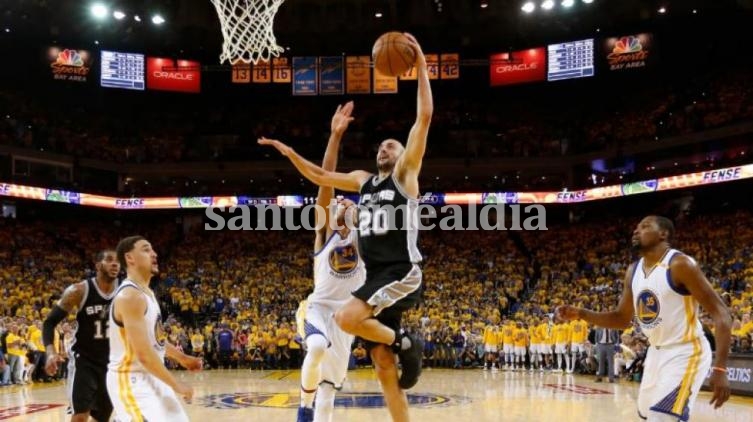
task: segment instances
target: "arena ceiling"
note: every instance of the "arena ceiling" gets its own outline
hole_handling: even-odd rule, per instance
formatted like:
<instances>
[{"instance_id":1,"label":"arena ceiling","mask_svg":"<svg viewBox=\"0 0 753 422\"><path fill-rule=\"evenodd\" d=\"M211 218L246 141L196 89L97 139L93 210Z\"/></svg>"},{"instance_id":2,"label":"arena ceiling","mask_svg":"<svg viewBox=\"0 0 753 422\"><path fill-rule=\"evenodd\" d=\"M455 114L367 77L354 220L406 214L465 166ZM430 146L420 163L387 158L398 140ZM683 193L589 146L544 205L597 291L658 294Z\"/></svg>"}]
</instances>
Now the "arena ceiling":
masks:
<instances>
[{"instance_id":1,"label":"arena ceiling","mask_svg":"<svg viewBox=\"0 0 753 422\"><path fill-rule=\"evenodd\" d=\"M477 50L483 52L503 48L523 48L543 42L586 34L594 35L597 29L604 33L627 29L642 29L674 17L689 16L694 8L702 16L726 14L735 15L740 9L753 9L753 0L630 0L594 0L590 5L577 0L572 8L564 9L559 0L554 10L544 11L539 7L534 13L524 14L520 6L527 0L286 0L280 8L275 24L275 32L281 45L291 48L293 54L316 54L340 52L367 52L378 34L393 29L412 31L428 46L450 46L463 51ZM217 15L209 0L98 0L111 10L121 10L128 16L118 21L110 18L99 21L91 17L91 7L95 0L5 0L2 7L2 25L18 39L30 44L70 43L90 45L96 41L102 46L147 50L161 54L215 57L219 54L221 39ZM160 12L166 22L158 26L151 23L149 16ZM133 19L135 13L144 17L140 23ZM667 13L658 14L659 7L667 7Z\"/></svg>"}]
</instances>

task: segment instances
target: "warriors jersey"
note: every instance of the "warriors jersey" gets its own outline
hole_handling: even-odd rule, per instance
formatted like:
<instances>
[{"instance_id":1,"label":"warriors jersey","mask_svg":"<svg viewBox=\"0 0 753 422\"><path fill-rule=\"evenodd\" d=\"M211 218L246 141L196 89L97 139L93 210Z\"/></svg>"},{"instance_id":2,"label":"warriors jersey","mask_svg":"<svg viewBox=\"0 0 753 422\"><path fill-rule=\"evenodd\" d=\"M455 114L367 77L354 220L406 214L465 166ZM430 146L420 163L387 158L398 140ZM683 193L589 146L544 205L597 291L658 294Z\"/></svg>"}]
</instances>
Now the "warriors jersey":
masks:
<instances>
[{"instance_id":1,"label":"warriors jersey","mask_svg":"<svg viewBox=\"0 0 753 422\"><path fill-rule=\"evenodd\" d=\"M632 281L632 290L636 315L642 330L648 338L652 346L659 347L681 343L687 343L703 336L702 326L698 318L698 312L699 304L684 287L679 287L673 282L669 267L672 259L682 253L673 249L668 249L660 260L653 268L644 269L644 258L640 259L635 266Z\"/></svg>"},{"instance_id":2,"label":"warriors jersey","mask_svg":"<svg viewBox=\"0 0 753 422\"><path fill-rule=\"evenodd\" d=\"M131 373L142 373L147 372L135 357L132 346L128 342L122 323L114 320L114 310L115 306L111 306L109 321L110 356L108 368L110 372ZM137 289L145 298L147 305L146 312L144 316L147 326L147 335L150 341L151 345L163 361L165 356L165 346L167 337L163 330L159 304L151 292L145 290L129 279L125 279L116 292L114 298L123 290L129 288Z\"/></svg>"},{"instance_id":3,"label":"warriors jersey","mask_svg":"<svg viewBox=\"0 0 753 422\"><path fill-rule=\"evenodd\" d=\"M380 179L375 175L368 179L361 187L359 205L359 250L363 258L368 272L373 267L377 268L394 264L407 263L421 263L422 257L417 247L418 231L418 199L409 197L395 179L394 173L384 179Z\"/></svg>"},{"instance_id":4,"label":"warriors jersey","mask_svg":"<svg viewBox=\"0 0 753 422\"><path fill-rule=\"evenodd\" d=\"M307 298L308 302L324 304L337 309L352 297L351 293L359 288L365 282L366 272L363 261L360 259L357 246L358 236L357 231L351 231L346 238L342 238L338 232L333 233L314 257L314 292Z\"/></svg>"}]
</instances>

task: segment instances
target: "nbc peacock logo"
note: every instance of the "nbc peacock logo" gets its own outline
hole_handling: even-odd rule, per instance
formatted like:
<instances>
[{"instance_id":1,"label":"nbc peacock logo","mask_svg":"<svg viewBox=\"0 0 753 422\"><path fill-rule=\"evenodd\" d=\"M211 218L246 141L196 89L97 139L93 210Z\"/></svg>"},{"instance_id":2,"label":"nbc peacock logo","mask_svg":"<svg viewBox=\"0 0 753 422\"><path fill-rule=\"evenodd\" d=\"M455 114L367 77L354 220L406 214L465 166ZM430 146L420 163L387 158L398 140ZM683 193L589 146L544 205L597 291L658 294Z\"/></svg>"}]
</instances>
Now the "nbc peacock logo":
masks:
<instances>
[{"instance_id":1,"label":"nbc peacock logo","mask_svg":"<svg viewBox=\"0 0 753 422\"><path fill-rule=\"evenodd\" d=\"M59 48L51 48L49 56L51 61L52 72L55 79L62 80L72 80L84 82L90 71L89 58L89 52L82 50L65 49L61 51Z\"/></svg>"},{"instance_id":2,"label":"nbc peacock logo","mask_svg":"<svg viewBox=\"0 0 753 422\"><path fill-rule=\"evenodd\" d=\"M641 51L643 47L640 41L637 37L633 36L626 36L619 39L615 44L613 50L613 54L623 54L636 53Z\"/></svg>"},{"instance_id":3,"label":"nbc peacock logo","mask_svg":"<svg viewBox=\"0 0 753 422\"><path fill-rule=\"evenodd\" d=\"M646 62L649 56L650 43L652 38L650 34L639 34L607 39L607 51L611 52L606 56L610 66L610 70L620 70L628 68L637 68L646 66Z\"/></svg>"},{"instance_id":4,"label":"nbc peacock logo","mask_svg":"<svg viewBox=\"0 0 753 422\"><path fill-rule=\"evenodd\" d=\"M58 54L57 59L55 63L59 65L68 66L80 67L84 66L84 61L80 54L75 50L66 49L59 53Z\"/></svg>"}]
</instances>

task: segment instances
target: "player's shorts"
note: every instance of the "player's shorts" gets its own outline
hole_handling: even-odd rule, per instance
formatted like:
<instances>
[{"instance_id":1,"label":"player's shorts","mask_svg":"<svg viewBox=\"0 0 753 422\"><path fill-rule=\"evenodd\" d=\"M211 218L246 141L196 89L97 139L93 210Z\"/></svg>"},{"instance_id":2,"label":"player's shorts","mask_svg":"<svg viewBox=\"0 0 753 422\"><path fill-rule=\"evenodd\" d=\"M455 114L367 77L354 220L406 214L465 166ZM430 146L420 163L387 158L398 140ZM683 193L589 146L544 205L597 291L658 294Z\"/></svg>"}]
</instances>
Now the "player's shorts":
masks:
<instances>
[{"instance_id":1,"label":"player's shorts","mask_svg":"<svg viewBox=\"0 0 753 422\"><path fill-rule=\"evenodd\" d=\"M396 264L368 269L366 281L363 286L353 292L353 296L359 298L373 307L373 315L380 322L398 332L401 326L402 313L417 306L420 301L423 289L422 272L418 265L409 263ZM365 347L370 350L377 344L365 340Z\"/></svg>"},{"instance_id":2,"label":"player's shorts","mask_svg":"<svg viewBox=\"0 0 753 422\"><path fill-rule=\"evenodd\" d=\"M541 345L538 343L534 343L536 344L531 344L529 347L529 354L533 355L534 354L540 353Z\"/></svg>"},{"instance_id":3,"label":"player's shorts","mask_svg":"<svg viewBox=\"0 0 753 422\"><path fill-rule=\"evenodd\" d=\"M110 370L107 374L107 387L115 412L115 422L152 421L189 422L188 416L174 391L166 384L150 374L141 372L118 372Z\"/></svg>"},{"instance_id":4,"label":"player's shorts","mask_svg":"<svg viewBox=\"0 0 753 422\"><path fill-rule=\"evenodd\" d=\"M526 354L526 347L524 346L515 346L514 349L514 354L517 356L525 356Z\"/></svg>"},{"instance_id":5,"label":"player's shorts","mask_svg":"<svg viewBox=\"0 0 753 422\"><path fill-rule=\"evenodd\" d=\"M544 354L550 355L553 354L553 345L551 344L546 343L541 345L541 353Z\"/></svg>"},{"instance_id":6,"label":"player's shorts","mask_svg":"<svg viewBox=\"0 0 753 422\"><path fill-rule=\"evenodd\" d=\"M513 354L514 348L512 344L506 343L503 346L503 353L508 354Z\"/></svg>"},{"instance_id":7,"label":"player's shorts","mask_svg":"<svg viewBox=\"0 0 753 422\"><path fill-rule=\"evenodd\" d=\"M66 390L69 402L68 414L76 414L89 412L91 417L99 421L108 421L113 409L107 390L106 378L107 370L106 364L99 364L73 352L69 360L68 367L68 379L66 383Z\"/></svg>"},{"instance_id":8,"label":"player's shorts","mask_svg":"<svg viewBox=\"0 0 753 422\"><path fill-rule=\"evenodd\" d=\"M485 353L492 353L496 354L497 352L497 345L486 345L485 343L484 348Z\"/></svg>"},{"instance_id":9,"label":"player's shorts","mask_svg":"<svg viewBox=\"0 0 753 422\"><path fill-rule=\"evenodd\" d=\"M705 337L700 337L692 342L658 348L651 346L648 351L644 364L643 376L639 391L638 402L638 412L643 419L647 418L650 411L659 412L677 417L682 421L687 421L702 384L707 375L711 365L712 355L709 344Z\"/></svg>"},{"instance_id":10,"label":"player's shorts","mask_svg":"<svg viewBox=\"0 0 753 422\"><path fill-rule=\"evenodd\" d=\"M567 344L565 343L556 343L555 348L555 353L558 354L563 354L567 353Z\"/></svg>"},{"instance_id":11,"label":"player's shorts","mask_svg":"<svg viewBox=\"0 0 753 422\"><path fill-rule=\"evenodd\" d=\"M586 353L586 349L584 344L582 343L572 343L571 346L571 353L578 353L578 354L582 353Z\"/></svg>"},{"instance_id":12,"label":"player's shorts","mask_svg":"<svg viewBox=\"0 0 753 422\"><path fill-rule=\"evenodd\" d=\"M336 310L327 305L310 301L300 303L305 308L297 313L299 333L304 341L309 337L315 335L322 335L327 341L328 347L320 364L322 382L330 383L336 389L340 389L347 375L348 366L351 353L351 347L355 337L345 332L338 327L334 319L334 314Z\"/></svg>"}]
</instances>

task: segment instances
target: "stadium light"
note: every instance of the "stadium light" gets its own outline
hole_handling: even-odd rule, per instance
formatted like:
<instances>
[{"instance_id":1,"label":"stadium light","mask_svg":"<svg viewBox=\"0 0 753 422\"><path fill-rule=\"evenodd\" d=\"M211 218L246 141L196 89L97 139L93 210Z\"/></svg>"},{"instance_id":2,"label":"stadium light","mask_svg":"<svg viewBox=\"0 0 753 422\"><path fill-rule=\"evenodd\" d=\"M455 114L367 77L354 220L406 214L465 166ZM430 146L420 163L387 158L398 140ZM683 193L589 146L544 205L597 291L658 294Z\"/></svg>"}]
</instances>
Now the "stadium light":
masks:
<instances>
[{"instance_id":1,"label":"stadium light","mask_svg":"<svg viewBox=\"0 0 753 422\"><path fill-rule=\"evenodd\" d=\"M139 15L134 15L134 20L137 22L141 22L141 19Z\"/></svg>"},{"instance_id":2,"label":"stadium light","mask_svg":"<svg viewBox=\"0 0 753 422\"><path fill-rule=\"evenodd\" d=\"M113 17L117 20L121 20L125 18L125 13L119 10L115 10L113 13Z\"/></svg>"},{"instance_id":3,"label":"stadium light","mask_svg":"<svg viewBox=\"0 0 753 422\"><path fill-rule=\"evenodd\" d=\"M379 11L377 11L374 16L377 18L382 18L383 14Z\"/></svg>"},{"instance_id":4,"label":"stadium light","mask_svg":"<svg viewBox=\"0 0 753 422\"><path fill-rule=\"evenodd\" d=\"M584 2L582 3L589 4L593 3L593 1L595 0L581 0Z\"/></svg>"},{"instance_id":5,"label":"stadium light","mask_svg":"<svg viewBox=\"0 0 753 422\"><path fill-rule=\"evenodd\" d=\"M521 10L526 13L532 13L535 9L536 7L534 2L530 1L527 1L521 8Z\"/></svg>"},{"instance_id":6,"label":"stadium light","mask_svg":"<svg viewBox=\"0 0 753 422\"><path fill-rule=\"evenodd\" d=\"M160 25L164 23L165 21L165 20L160 14L156 14L152 16L152 23L156 25Z\"/></svg>"},{"instance_id":7,"label":"stadium light","mask_svg":"<svg viewBox=\"0 0 753 422\"><path fill-rule=\"evenodd\" d=\"M563 0L561 4L562 4L563 7L568 8L574 6L575 2L575 0Z\"/></svg>"},{"instance_id":8,"label":"stadium light","mask_svg":"<svg viewBox=\"0 0 753 422\"><path fill-rule=\"evenodd\" d=\"M545 0L541 5L542 9L546 10L550 10L554 7L555 3L554 0Z\"/></svg>"},{"instance_id":9,"label":"stadium light","mask_svg":"<svg viewBox=\"0 0 753 422\"><path fill-rule=\"evenodd\" d=\"M483 10L484 9L488 7L488 2L484 0L482 0L480 4L480 6Z\"/></svg>"},{"instance_id":10,"label":"stadium light","mask_svg":"<svg viewBox=\"0 0 753 422\"><path fill-rule=\"evenodd\" d=\"M661 7L658 9L658 13L663 14L665 14L667 10L665 7Z\"/></svg>"},{"instance_id":11,"label":"stadium light","mask_svg":"<svg viewBox=\"0 0 753 422\"><path fill-rule=\"evenodd\" d=\"M107 16L108 12L107 8L104 4L100 3L96 3L91 6L90 12L91 11L92 16L98 19L103 19Z\"/></svg>"}]
</instances>

